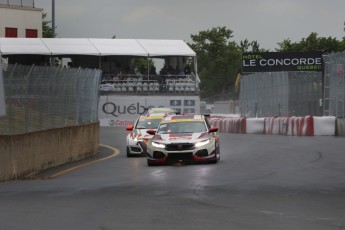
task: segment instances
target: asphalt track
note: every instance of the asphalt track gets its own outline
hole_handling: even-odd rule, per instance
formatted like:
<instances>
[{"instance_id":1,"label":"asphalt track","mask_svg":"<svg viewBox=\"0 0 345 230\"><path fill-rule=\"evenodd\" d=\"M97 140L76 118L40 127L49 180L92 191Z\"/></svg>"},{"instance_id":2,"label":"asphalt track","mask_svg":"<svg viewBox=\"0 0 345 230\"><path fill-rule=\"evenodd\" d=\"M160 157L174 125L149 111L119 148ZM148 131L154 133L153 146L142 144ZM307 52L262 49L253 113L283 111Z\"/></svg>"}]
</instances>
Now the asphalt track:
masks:
<instances>
[{"instance_id":1,"label":"asphalt track","mask_svg":"<svg viewBox=\"0 0 345 230\"><path fill-rule=\"evenodd\" d=\"M96 157L47 171L29 180L0 184L0 229L87 229L212 229L323 229L345 229L345 151L345 139L336 137L298 137L230 134L221 134L221 161L217 164L186 165L180 164L167 166L147 167L145 158L139 157L127 158L125 152L125 128L102 127L100 138L100 152Z\"/></svg>"}]
</instances>

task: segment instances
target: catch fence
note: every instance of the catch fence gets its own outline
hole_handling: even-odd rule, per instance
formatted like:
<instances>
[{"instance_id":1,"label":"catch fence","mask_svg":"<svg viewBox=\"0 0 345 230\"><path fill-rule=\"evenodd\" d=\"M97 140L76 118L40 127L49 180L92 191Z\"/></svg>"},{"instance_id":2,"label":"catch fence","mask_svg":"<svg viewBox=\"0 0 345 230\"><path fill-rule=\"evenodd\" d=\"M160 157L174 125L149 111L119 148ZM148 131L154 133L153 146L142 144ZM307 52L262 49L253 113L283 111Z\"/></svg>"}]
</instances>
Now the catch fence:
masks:
<instances>
[{"instance_id":1,"label":"catch fence","mask_svg":"<svg viewBox=\"0 0 345 230\"><path fill-rule=\"evenodd\" d=\"M324 80L324 115L340 117L345 118L345 76L344 72L345 68L344 69L345 63L345 52L340 53L334 53L324 56L325 69Z\"/></svg>"},{"instance_id":2,"label":"catch fence","mask_svg":"<svg viewBox=\"0 0 345 230\"><path fill-rule=\"evenodd\" d=\"M33 0L0 0L0 5L14 6L29 7L33 7L34 9L35 5L35 1Z\"/></svg>"},{"instance_id":3,"label":"catch fence","mask_svg":"<svg viewBox=\"0 0 345 230\"><path fill-rule=\"evenodd\" d=\"M78 125L92 123L98 121L98 94L101 71L96 69L69 68L45 66L3 65L3 74L5 90L6 116L0 118L0 135L12 135L33 132L37 131Z\"/></svg>"},{"instance_id":4,"label":"catch fence","mask_svg":"<svg viewBox=\"0 0 345 230\"><path fill-rule=\"evenodd\" d=\"M291 116L322 115L322 72L265 72L241 76L240 95L240 106L241 116L248 117L260 117L283 116Z\"/></svg>"}]
</instances>

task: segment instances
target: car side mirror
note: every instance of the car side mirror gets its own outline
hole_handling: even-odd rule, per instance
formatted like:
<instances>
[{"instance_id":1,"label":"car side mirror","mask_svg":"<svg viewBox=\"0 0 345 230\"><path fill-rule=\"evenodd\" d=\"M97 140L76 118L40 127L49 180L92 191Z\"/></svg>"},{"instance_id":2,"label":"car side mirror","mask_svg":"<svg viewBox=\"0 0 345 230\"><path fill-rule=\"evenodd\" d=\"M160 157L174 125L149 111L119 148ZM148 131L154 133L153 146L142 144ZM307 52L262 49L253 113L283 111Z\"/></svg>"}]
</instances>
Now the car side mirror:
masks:
<instances>
[{"instance_id":1,"label":"car side mirror","mask_svg":"<svg viewBox=\"0 0 345 230\"><path fill-rule=\"evenodd\" d=\"M209 133L216 132L218 131L218 128L216 127L212 127L211 129L210 127Z\"/></svg>"},{"instance_id":2,"label":"car side mirror","mask_svg":"<svg viewBox=\"0 0 345 230\"><path fill-rule=\"evenodd\" d=\"M147 130L147 133L151 135L155 135L156 131L152 129L148 129L150 130Z\"/></svg>"},{"instance_id":3,"label":"car side mirror","mask_svg":"<svg viewBox=\"0 0 345 230\"><path fill-rule=\"evenodd\" d=\"M127 132L128 131L132 131L134 127L133 125L130 125L126 127Z\"/></svg>"}]
</instances>

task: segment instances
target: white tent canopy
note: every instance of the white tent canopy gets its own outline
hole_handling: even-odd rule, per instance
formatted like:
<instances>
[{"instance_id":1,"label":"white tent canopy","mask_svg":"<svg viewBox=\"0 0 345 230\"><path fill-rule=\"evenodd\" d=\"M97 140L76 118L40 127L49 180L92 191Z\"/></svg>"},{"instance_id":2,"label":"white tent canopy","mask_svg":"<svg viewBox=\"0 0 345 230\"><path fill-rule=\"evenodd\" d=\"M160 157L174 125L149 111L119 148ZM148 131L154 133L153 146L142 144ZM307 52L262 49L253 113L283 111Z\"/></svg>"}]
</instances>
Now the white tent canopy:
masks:
<instances>
[{"instance_id":1,"label":"white tent canopy","mask_svg":"<svg viewBox=\"0 0 345 230\"><path fill-rule=\"evenodd\" d=\"M140 39L138 40L137 40L146 51L147 51L148 55L152 57L157 56L196 56L195 52L182 40L156 40Z\"/></svg>"},{"instance_id":2,"label":"white tent canopy","mask_svg":"<svg viewBox=\"0 0 345 230\"><path fill-rule=\"evenodd\" d=\"M119 55L134 56L148 56L148 55L144 48L134 39L90 39L90 40L95 47L96 47L99 52L101 56Z\"/></svg>"},{"instance_id":3,"label":"white tent canopy","mask_svg":"<svg viewBox=\"0 0 345 230\"><path fill-rule=\"evenodd\" d=\"M46 46L50 51L52 55L93 55L98 56L99 52L96 47L93 46L91 42L87 39L63 38L56 39L52 38L43 38L45 39L41 39L41 40Z\"/></svg>"},{"instance_id":4,"label":"white tent canopy","mask_svg":"<svg viewBox=\"0 0 345 230\"><path fill-rule=\"evenodd\" d=\"M51 51L49 49L41 39L31 38L0 38L0 51L2 55L6 55L27 54L47 55L51 55Z\"/></svg>"},{"instance_id":5,"label":"white tent canopy","mask_svg":"<svg viewBox=\"0 0 345 230\"><path fill-rule=\"evenodd\" d=\"M72 55L82 55L103 56L118 55L158 57L159 56L196 56L195 52L182 40L161 40L139 39L100 39L78 38L0 38L0 51L2 55L15 55L26 54L49 55L55 56Z\"/></svg>"}]
</instances>

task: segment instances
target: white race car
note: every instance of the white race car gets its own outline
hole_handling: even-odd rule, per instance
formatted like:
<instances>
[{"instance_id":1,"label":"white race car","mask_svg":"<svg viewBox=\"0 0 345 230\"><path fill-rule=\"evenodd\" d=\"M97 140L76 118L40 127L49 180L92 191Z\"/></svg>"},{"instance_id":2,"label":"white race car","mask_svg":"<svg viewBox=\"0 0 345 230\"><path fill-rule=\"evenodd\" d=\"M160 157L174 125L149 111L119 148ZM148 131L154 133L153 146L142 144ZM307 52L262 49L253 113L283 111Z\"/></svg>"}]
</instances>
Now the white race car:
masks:
<instances>
[{"instance_id":1,"label":"white race car","mask_svg":"<svg viewBox=\"0 0 345 230\"><path fill-rule=\"evenodd\" d=\"M197 162L217 163L220 158L219 141L218 128L214 127L211 127L206 117L202 115L176 115L166 117L162 120L157 130L148 130L147 133L154 135L147 143L147 163L149 166L163 164L182 162L188 163Z\"/></svg>"},{"instance_id":2,"label":"white race car","mask_svg":"<svg viewBox=\"0 0 345 230\"><path fill-rule=\"evenodd\" d=\"M126 130L131 132L127 135L126 142L126 146L127 144L126 151L127 157L135 156L146 156L146 142L154 136L146 132L150 129L153 130L157 129L160 123L164 116L168 116L167 115L166 113L150 113L152 114L143 115L139 116L133 126L128 126L127 125Z\"/></svg>"}]
</instances>

